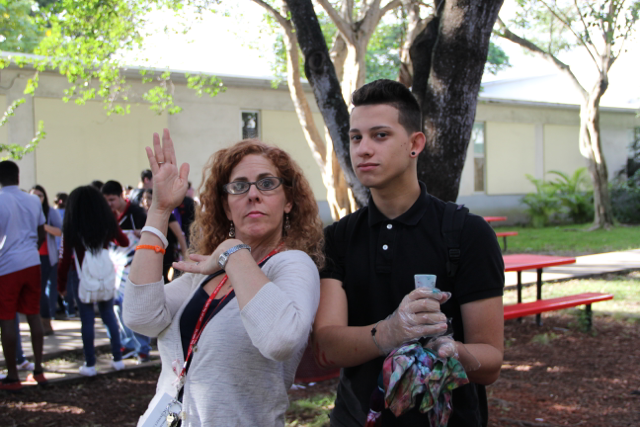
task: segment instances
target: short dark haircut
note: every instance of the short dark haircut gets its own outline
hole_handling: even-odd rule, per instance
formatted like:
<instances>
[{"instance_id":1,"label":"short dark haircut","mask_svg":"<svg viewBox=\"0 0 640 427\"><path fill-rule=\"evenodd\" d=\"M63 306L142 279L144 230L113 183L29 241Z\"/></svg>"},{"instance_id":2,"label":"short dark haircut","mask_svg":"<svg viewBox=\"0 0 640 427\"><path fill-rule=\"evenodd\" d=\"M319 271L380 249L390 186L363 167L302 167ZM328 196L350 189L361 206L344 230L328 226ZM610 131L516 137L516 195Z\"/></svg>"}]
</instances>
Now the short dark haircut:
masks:
<instances>
[{"instance_id":1,"label":"short dark haircut","mask_svg":"<svg viewBox=\"0 0 640 427\"><path fill-rule=\"evenodd\" d=\"M149 180L151 180L153 176L152 173L153 172L149 169L146 169L142 171L140 177L141 182L144 182L145 178Z\"/></svg>"},{"instance_id":2,"label":"short dark haircut","mask_svg":"<svg viewBox=\"0 0 640 427\"><path fill-rule=\"evenodd\" d=\"M42 208L46 219L48 220L50 206L49 205L47 193L45 189L41 186L37 184L30 189L40 191L43 195Z\"/></svg>"},{"instance_id":3,"label":"short dark haircut","mask_svg":"<svg viewBox=\"0 0 640 427\"><path fill-rule=\"evenodd\" d=\"M422 132L423 126L422 115L420 106L410 90L402 84L396 81L385 79L380 79L364 85L355 91L352 95L352 104L356 107L360 106L382 104L389 105L397 109L399 113L398 122L406 129L407 133Z\"/></svg>"},{"instance_id":4,"label":"short dark haircut","mask_svg":"<svg viewBox=\"0 0 640 427\"><path fill-rule=\"evenodd\" d=\"M94 252L99 250L117 236L117 222L106 200L94 186L83 186L73 190L69 196L68 203L63 222L63 235L65 244L70 244L72 248L79 248L83 247Z\"/></svg>"},{"instance_id":5,"label":"short dark haircut","mask_svg":"<svg viewBox=\"0 0 640 427\"><path fill-rule=\"evenodd\" d=\"M17 164L11 161L8 160L0 162L0 185L2 186L19 185L19 168Z\"/></svg>"},{"instance_id":6,"label":"short dark haircut","mask_svg":"<svg viewBox=\"0 0 640 427\"><path fill-rule=\"evenodd\" d=\"M99 190L101 190L101 189L104 184L103 182L98 180L95 180L91 182L91 186Z\"/></svg>"},{"instance_id":7,"label":"short dark haircut","mask_svg":"<svg viewBox=\"0 0 640 427\"><path fill-rule=\"evenodd\" d=\"M123 190L122 186L119 182L111 180L104 183L104 184L101 189L102 194L107 195L115 195L122 196L123 192Z\"/></svg>"}]
</instances>

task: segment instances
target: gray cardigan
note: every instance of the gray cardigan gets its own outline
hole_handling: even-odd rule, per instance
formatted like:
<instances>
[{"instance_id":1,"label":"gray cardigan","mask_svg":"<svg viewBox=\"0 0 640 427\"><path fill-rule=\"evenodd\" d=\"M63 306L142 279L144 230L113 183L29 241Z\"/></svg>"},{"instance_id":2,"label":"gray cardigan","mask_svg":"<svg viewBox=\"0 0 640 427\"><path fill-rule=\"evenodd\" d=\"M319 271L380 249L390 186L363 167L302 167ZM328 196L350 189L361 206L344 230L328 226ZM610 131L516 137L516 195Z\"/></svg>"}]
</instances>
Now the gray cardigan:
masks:
<instances>
[{"instance_id":1,"label":"gray cardigan","mask_svg":"<svg viewBox=\"0 0 640 427\"><path fill-rule=\"evenodd\" d=\"M207 426L283 426L288 402L287 392L293 382L296 370L306 346L319 301L319 276L317 268L309 256L301 251L292 250L275 254L261 269L270 280L240 312L237 299L231 300L210 322L203 331L188 372L183 401L187 416L184 427ZM193 274L185 274L165 286L161 281L143 285L126 284L124 302L124 321L132 330L148 336L157 336L162 365L155 396L148 407L152 408L165 392L172 396L176 394L174 382L177 377L171 365L181 367L184 361L179 322L184 308L206 276ZM139 420L140 426L149 414L149 408Z\"/></svg>"}]
</instances>

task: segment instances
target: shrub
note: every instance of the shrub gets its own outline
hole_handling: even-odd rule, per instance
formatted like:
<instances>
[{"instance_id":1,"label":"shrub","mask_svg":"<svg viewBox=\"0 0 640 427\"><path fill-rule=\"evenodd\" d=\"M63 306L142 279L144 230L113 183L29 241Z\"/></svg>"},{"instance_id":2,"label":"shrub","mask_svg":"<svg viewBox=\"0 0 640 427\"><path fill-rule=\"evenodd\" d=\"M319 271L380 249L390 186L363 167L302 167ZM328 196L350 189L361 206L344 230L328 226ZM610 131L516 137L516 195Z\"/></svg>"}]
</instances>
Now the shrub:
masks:
<instances>
[{"instance_id":1,"label":"shrub","mask_svg":"<svg viewBox=\"0 0 640 427\"><path fill-rule=\"evenodd\" d=\"M584 223L592 221L594 217L593 198L593 193L587 190L590 184L589 178L586 175L588 170L584 167L576 170L571 176L559 171L550 171L549 173L557 176L555 181L549 183L556 188L558 198L561 204L565 209L565 213L573 223Z\"/></svg>"},{"instance_id":2,"label":"shrub","mask_svg":"<svg viewBox=\"0 0 640 427\"><path fill-rule=\"evenodd\" d=\"M640 224L640 170L627 180L617 180L612 183L610 187L611 202L615 218L622 223L631 224Z\"/></svg>"},{"instance_id":3,"label":"shrub","mask_svg":"<svg viewBox=\"0 0 640 427\"><path fill-rule=\"evenodd\" d=\"M533 183L536 188L536 192L527 194L522 198L522 202L528 207L525 211L531 218L533 228L540 228L548 224L551 217L559 211L560 205L560 201L556 195L557 190L554 186L542 180L537 179L529 174L525 175L529 181Z\"/></svg>"}]
</instances>

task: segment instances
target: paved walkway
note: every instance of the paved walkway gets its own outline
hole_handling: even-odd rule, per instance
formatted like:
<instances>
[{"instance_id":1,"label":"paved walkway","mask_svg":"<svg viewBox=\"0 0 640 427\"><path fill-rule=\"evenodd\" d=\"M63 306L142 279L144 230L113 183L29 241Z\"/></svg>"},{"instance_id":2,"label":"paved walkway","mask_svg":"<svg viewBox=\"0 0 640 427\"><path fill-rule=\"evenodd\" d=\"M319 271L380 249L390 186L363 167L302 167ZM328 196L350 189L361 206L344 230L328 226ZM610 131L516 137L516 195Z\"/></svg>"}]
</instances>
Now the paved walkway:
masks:
<instances>
[{"instance_id":1,"label":"paved walkway","mask_svg":"<svg viewBox=\"0 0 640 427\"><path fill-rule=\"evenodd\" d=\"M83 378L78 373L78 368L83 364L82 348L83 348L80 330L80 320L52 321L56 335L45 337L44 347L46 375L52 383L63 381L77 381ZM640 269L640 249L625 251L599 254L578 257L576 264L545 269L543 273L543 281L547 281L594 275L611 272L635 269ZM110 366L109 342L104 326L100 319L96 319L96 335L95 342L96 348L104 350L102 355L98 357L97 368L99 374L107 374L115 371ZM23 318L20 326L23 347L25 354L29 360L33 361L28 324ZM125 359L126 370L140 368L140 367L159 364L159 357L156 349L151 353L152 361L138 366L135 359ZM523 271L522 278L524 284L536 282L536 271ZM515 286L517 278L515 273L506 273L505 286ZM28 372L21 371L21 379L26 380ZM4 366L4 358L0 353L0 366ZM23 386L35 385L35 383L24 382Z\"/></svg>"}]
</instances>

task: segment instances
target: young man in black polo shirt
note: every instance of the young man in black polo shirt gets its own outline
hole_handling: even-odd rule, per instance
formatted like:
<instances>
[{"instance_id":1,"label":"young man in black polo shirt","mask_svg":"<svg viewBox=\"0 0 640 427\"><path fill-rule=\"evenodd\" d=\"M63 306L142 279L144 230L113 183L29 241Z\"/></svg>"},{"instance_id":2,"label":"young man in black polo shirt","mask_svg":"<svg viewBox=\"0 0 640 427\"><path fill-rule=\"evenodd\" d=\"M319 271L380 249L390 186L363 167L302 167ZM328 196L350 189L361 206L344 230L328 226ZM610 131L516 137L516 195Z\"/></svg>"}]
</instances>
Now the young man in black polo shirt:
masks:
<instances>
[{"instance_id":1,"label":"young man in black polo shirt","mask_svg":"<svg viewBox=\"0 0 640 427\"><path fill-rule=\"evenodd\" d=\"M448 426L482 426L487 424L487 405L484 387L498 379L503 356L503 324L502 297L504 278L502 257L494 232L481 217L468 214L461 233L461 256L456 276L448 279L446 246L440 230L446 203L429 195L424 185L417 178L417 158L425 145L420 108L410 91L398 82L379 80L363 86L353 94L353 108L350 121L350 150L352 163L359 180L372 191L368 205L325 229L327 266L321 273L321 300L314 327L314 352L319 363L327 367L343 367L334 410L331 415L331 426L349 427L365 425L371 394L375 387L386 353L410 339L441 333L446 328L445 317L452 319L456 351L448 352L461 362L472 382L453 391L453 411ZM426 415L414 410L397 418L388 409L382 412L382 426L429 426ZM414 274L432 274L437 276L437 287L444 293L434 293L423 288L415 290Z\"/></svg>"}]
</instances>

